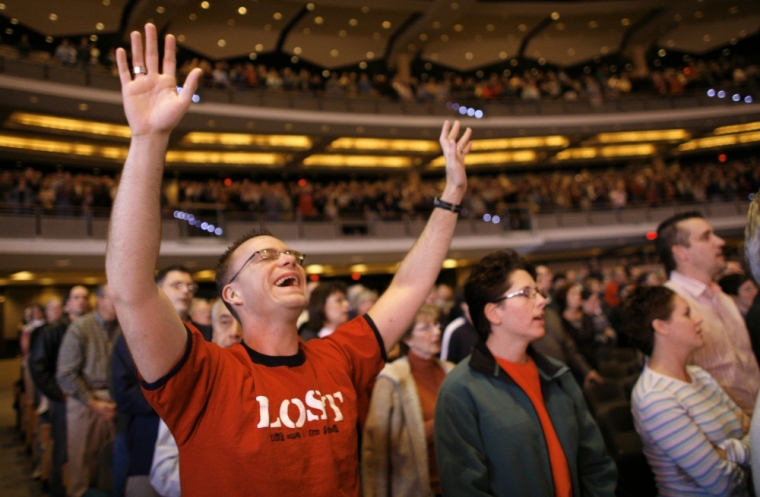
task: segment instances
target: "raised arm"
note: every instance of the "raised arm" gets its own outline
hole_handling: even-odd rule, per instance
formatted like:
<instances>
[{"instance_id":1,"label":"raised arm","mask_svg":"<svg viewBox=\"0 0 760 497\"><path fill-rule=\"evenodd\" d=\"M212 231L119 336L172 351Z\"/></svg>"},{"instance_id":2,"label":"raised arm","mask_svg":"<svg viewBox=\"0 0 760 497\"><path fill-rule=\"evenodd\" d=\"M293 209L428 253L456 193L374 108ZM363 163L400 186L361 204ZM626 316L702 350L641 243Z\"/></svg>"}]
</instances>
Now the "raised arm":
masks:
<instances>
[{"instance_id":1,"label":"raised arm","mask_svg":"<svg viewBox=\"0 0 760 497\"><path fill-rule=\"evenodd\" d=\"M376 325L388 351L396 344L411 323L417 311L425 300L434 284L450 246L457 220L459 214L443 209L434 209L424 230L401 264L389 287L368 313ZM469 127L459 139L460 124L457 120L452 127L448 120L443 125L440 141L446 161L446 185L439 199L450 204L460 205L466 189L467 183L464 160L471 147L470 139L472 132Z\"/></svg>"},{"instance_id":2,"label":"raised arm","mask_svg":"<svg viewBox=\"0 0 760 497\"><path fill-rule=\"evenodd\" d=\"M175 59L176 43L172 35L166 36L163 69L160 73L156 27L148 23L145 28L145 51L140 33L131 33L133 67L142 69L134 77L130 74L125 50L119 48L116 54L125 112L132 132L132 140L112 212L106 258L106 274L114 289L112 297L122 329L138 369L146 381L152 382L166 374L181 355L188 338L182 324L168 297L154 284L154 272L160 248L160 193L165 155L170 134L189 107L200 73L198 69L192 71L185 82L185 90L179 95L176 90Z\"/></svg>"}]
</instances>

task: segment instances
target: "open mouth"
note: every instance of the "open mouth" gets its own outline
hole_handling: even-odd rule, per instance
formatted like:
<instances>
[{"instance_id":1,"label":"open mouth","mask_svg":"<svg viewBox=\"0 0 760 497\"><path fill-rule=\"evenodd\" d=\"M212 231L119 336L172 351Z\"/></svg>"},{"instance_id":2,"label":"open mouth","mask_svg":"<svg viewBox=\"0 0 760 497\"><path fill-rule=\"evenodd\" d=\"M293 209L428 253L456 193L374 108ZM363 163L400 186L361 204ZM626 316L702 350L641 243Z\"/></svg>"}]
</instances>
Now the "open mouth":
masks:
<instances>
[{"instance_id":1,"label":"open mouth","mask_svg":"<svg viewBox=\"0 0 760 497\"><path fill-rule=\"evenodd\" d=\"M298 286L298 277L291 275L287 275L281 277L274 282L275 286L282 287Z\"/></svg>"}]
</instances>

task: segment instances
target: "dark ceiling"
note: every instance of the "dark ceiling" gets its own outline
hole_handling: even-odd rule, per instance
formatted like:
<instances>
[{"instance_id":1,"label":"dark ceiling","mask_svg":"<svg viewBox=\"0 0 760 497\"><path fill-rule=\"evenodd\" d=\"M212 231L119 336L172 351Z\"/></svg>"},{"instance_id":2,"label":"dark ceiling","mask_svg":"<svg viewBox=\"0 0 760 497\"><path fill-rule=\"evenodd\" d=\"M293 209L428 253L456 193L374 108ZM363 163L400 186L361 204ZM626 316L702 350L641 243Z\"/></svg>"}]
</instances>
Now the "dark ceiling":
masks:
<instances>
[{"instance_id":1,"label":"dark ceiling","mask_svg":"<svg viewBox=\"0 0 760 497\"><path fill-rule=\"evenodd\" d=\"M418 58L466 71L520 56L566 67L616 52L630 53L656 46L699 55L757 33L760 23L760 3L756 0L683 0L664 3L658 0L532 2L457 0L326 0L313 3L295 0L11 0L1 0L0 13L45 36L115 35L124 41L129 30L140 28L147 20L156 23L161 31L175 33L181 46L214 60L264 54L278 50L324 67L333 68L385 58L391 64L401 57Z\"/></svg>"}]
</instances>

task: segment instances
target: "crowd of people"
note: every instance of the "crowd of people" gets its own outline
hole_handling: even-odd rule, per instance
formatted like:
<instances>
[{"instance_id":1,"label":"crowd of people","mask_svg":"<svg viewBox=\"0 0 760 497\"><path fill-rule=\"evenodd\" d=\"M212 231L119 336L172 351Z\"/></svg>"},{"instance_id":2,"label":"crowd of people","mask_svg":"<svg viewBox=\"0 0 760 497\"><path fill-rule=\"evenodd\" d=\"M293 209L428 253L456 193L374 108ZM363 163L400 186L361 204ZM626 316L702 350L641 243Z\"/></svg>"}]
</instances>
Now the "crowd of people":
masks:
<instances>
[{"instance_id":1,"label":"crowd of people","mask_svg":"<svg viewBox=\"0 0 760 497\"><path fill-rule=\"evenodd\" d=\"M191 91L176 96L172 77L158 77L157 28L145 25L146 50L132 53L133 75L123 49L117 52L126 113L135 134L113 205L105 261L109 284L97 287L94 312L87 314L88 288L73 286L65 303L51 301L51 305L69 313L40 328L40 312L33 313L26 366L35 388L48 384L59 390L41 391L65 421L69 495L79 497L97 484L99 455L112 439L114 490L129 495L171 495L177 487L184 497L215 495L379 495L428 496L495 495L612 497L628 466L610 446L600 406L590 401L594 385L614 382L611 372L627 339L646 359L643 364L636 358L629 415L636 428L659 495L750 495L750 466L760 444L760 424L749 429L760 391L760 369L755 353L757 288L729 278L744 271L724 258L724 242L699 212L681 212L660 223L654 245L665 271L646 272L620 266L604 271L597 265L555 276L547 266L535 267L510 248L490 253L470 268L457 302L455 288L435 285L452 240L468 184L465 167L472 131L447 121L440 130L446 177L422 232L380 295L331 283L308 290L303 255L267 232L253 231L233 242L219 259L215 281L220 305L228 311L225 323L238 328L219 343L195 320L208 318L203 305L191 316L192 296L198 288L185 268L171 267L155 273L159 253L162 168L170 134L190 106ZM756 198L750 211L748 247L757 246L760 198ZM169 477L153 479L158 462L178 478L178 485L161 486ZM61 441L61 418L51 414L54 453ZM174 68L174 43L170 36L165 44L167 67ZM162 449L176 446L177 457L157 457L160 441ZM61 464L51 474L51 485L60 490ZM193 69L187 82L192 91L202 72ZM141 46L142 33L132 32L133 46ZM754 270L760 253L748 253ZM648 478L640 467L634 479Z\"/></svg>"},{"instance_id":2,"label":"crowd of people","mask_svg":"<svg viewBox=\"0 0 760 497\"><path fill-rule=\"evenodd\" d=\"M632 394L634 418L662 495L680 495L685 477L676 469L686 462L706 458L710 468L696 480L701 487L723 492L747 489L750 455L747 431L755 394L749 390L760 351L760 300L756 283L737 262L723 263L719 257L711 268L721 304L731 311L731 329L747 329L748 335L710 337L707 320L709 306L690 318L688 310L707 304L689 303L691 287L680 287L693 269L683 261L679 246L672 249L675 266L633 265L623 259L614 266L595 260L563 270L541 265L534 268L512 254L500 263L528 279L514 282L507 298L541 299L542 331L524 337L529 356L541 367L540 353L568 365L570 378L580 389L620 380L605 375L619 350L637 346L649 359ZM53 495L64 495L63 481L70 481L69 495L80 495L89 488L100 488L116 495L180 496L180 476L177 441L142 394L136 368L120 330L107 285L92 289L76 284L65 297L32 304L25 311L20 337L27 419L38 416L34 436L36 469ZM453 432L459 420L440 428L434 421L449 406L443 381L458 363L466 364L477 348L488 342L470 308L478 302L471 295L476 272L461 289L442 283L434 286L398 345L387 352L387 363L365 399L361 457L363 496L382 495L394 488L394 495L440 495L444 484L463 491L465 483L442 472L472 464ZM331 280L307 284L308 305L299 318L299 335L303 341L324 340L351 320L365 315L375 305L383 289ZM241 325L220 299L195 298L198 287L187 270L174 265L156 273L155 282L168 297L179 316L201 332L200 336L224 349L242 341ZM703 368L721 360L707 346L727 347L726 339L744 348L741 362L747 370L738 376L685 365L704 348ZM663 432L658 419L668 419L687 430L709 428L710 443L695 435L686 447L671 429ZM667 237L668 222L700 224L686 229L690 237L710 226L700 217L690 214L662 224L659 231ZM661 388L679 398L697 393L694 410L673 407ZM453 461L436 455L436 444L454 444ZM106 472L113 486L104 485L104 460L113 460ZM722 246L722 241L713 234L708 249ZM667 377L668 371L688 372L689 377ZM497 357L497 361L511 377L510 364ZM515 483L507 480L490 484L495 487ZM706 264L695 256L687 264ZM527 439L539 434L528 431ZM511 333L526 334L523 328Z\"/></svg>"},{"instance_id":3,"label":"crowd of people","mask_svg":"<svg viewBox=\"0 0 760 497\"><path fill-rule=\"evenodd\" d=\"M517 228L528 211L536 213L573 209L623 209L629 206L654 206L689 202L722 201L744 198L760 189L760 165L753 159L723 163L704 163L682 168L679 164L636 166L620 169L568 171L559 170L545 173L506 173L471 177L469 190L463 202L467 214L479 218L488 213L517 219ZM168 208L191 204L198 208L206 203L212 210L220 208L227 213L260 215L269 220L326 219L365 217L376 219L397 219L421 216L430 213L430 200L436 195L439 179L330 180L256 181L249 179L171 179L163 181L163 203ZM107 217L118 187L118 178L107 175L64 171L46 173L29 168L22 170L6 170L0 173L0 199L11 212L28 213L38 209L46 215L92 213ZM520 204L521 214L509 216L516 204Z\"/></svg>"},{"instance_id":4,"label":"crowd of people","mask_svg":"<svg viewBox=\"0 0 760 497\"><path fill-rule=\"evenodd\" d=\"M276 67L250 61L212 61L196 57L189 57L178 69L182 79L194 68L202 69L200 87L237 90L255 89L273 92L297 92L335 98L380 97L427 103L515 100L528 102L542 100L588 100L595 104L629 95L679 95L697 90L733 88L755 90L760 83L760 67L756 62L735 55L706 60L690 57L676 64L664 65L658 56L650 61L651 67L643 75L628 63L622 67L612 64L600 64L592 71L589 66L582 74L571 76L561 68L536 67L529 69L511 66L504 70L489 72L477 71L473 74L460 74L453 71L444 71L437 77L429 73L433 66L426 67L405 78L391 72L369 72L362 70L332 71L311 69L297 65ZM101 52L96 43L83 36L78 43L63 38L52 53L53 60L62 66L111 71L116 74L115 47ZM26 35L22 35L17 44L19 56L26 59L33 50Z\"/></svg>"}]
</instances>

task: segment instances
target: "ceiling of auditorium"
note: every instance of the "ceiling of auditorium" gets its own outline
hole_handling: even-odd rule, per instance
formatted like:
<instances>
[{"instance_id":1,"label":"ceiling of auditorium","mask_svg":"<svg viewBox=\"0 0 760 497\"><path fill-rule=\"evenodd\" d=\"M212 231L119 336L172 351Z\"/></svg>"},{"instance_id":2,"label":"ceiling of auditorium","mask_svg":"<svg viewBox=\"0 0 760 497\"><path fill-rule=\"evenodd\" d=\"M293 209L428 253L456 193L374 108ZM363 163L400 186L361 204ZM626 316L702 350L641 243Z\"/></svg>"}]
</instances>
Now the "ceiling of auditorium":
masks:
<instances>
[{"instance_id":1,"label":"ceiling of auditorium","mask_svg":"<svg viewBox=\"0 0 760 497\"><path fill-rule=\"evenodd\" d=\"M760 26L760 3L756 0L678 0L667 2L656 0L588 1L364 0L324 0L311 3L301 0L33 0L0 0L0 13L48 37L78 36L102 33L116 34L125 39L128 32L152 20L161 31L177 35L180 45L213 60L279 51L331 69L385 57L391 64L399 56L419 57L460 70L469 70L518 57L523 57L565 66L580 63L608 54L655 46L699 54L755 34Z\"/></svg>"}]
</instances>

